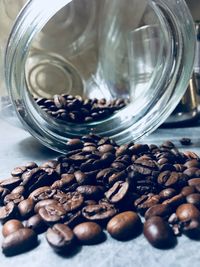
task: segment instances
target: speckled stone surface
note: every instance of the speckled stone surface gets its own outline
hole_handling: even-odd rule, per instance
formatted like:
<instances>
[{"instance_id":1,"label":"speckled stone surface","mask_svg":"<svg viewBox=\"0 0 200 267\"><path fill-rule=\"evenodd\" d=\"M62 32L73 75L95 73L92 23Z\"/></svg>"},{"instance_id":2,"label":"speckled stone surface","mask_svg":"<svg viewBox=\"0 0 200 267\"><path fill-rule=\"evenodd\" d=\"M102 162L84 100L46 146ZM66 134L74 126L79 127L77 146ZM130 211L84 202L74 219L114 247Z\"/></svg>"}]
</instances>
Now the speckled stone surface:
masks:
<instances>
[{"instance_id":1,"label":"speckled stone surface","mask_svg":"<svg viewBox=\"0 0 200 267\"><path fill-rule=\"evenodd\" d=\"M134 240L126 242L119 242L112 239L108 236L106 241L100 245L92 246L84 246L72 256L64 258L55 254L46 242L44 235L40 235L39 238L40 243L38 247L27 253L13 257L7 258L0 252L0 266L3 267L76 267L144 267L195 267L200 267L200 241L194 241L183 236L178 239L178 244L174 249L166 250L159 250L151 247L142 235ZM51 151L41 145L26 132L8 124L0 120L0 180L9 177L10 170L16 166L31 161L35 161L40 163L47 159L53 158L57 157L57 153ZM160 129L144 140L144 142L161 144L166 139L175 140L175 143L181 148L178 140L183 137L190 137L193 142L193 146L183 148L200 154L200 126L186 128L176 129ZM2 238L0 233L0 239Z\"/></svg>"}]
</instances>

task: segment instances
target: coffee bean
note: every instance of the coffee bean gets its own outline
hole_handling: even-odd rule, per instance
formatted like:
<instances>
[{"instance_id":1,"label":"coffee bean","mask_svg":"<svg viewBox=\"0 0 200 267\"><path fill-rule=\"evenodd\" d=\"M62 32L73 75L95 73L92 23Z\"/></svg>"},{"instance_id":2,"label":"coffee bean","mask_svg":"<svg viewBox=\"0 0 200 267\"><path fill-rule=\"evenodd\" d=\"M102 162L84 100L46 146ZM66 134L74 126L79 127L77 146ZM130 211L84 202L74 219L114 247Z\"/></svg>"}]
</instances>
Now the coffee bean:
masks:
<instances>
[{"instance_id":1,"label":"coffee bean","mask_svg":"<svg viewBox=\"0 0 200 267\"><path fill-rule=\"evenodd\" d=\"M44 232L45 230L46 232L47 226L40 216L39 214L36 214L34 215L28 219L25 223L25 227L28 228L32 229L36 234L40 234Z\"/></svg>"},{"instance_id":2,"label":"coffee bean","mask_svg":"<svg viewBox=\"0 0 200 267\"><path fill-rule=\"evenodd\" d=\"M182 145L187 146L191 145L191 143L192 143L190 138L183 138L179 140Z\"/></svg>"},{"instance_id":3,"label":"coffee bean","mask_svg":"<svg viewBox=\"0 0 200 267\"><path fill-rule=\"evenodd\" d=\"M200 212L195 206L195 205L188 203L187 204L183 204L178 207L176 211L176 214L179 220L183 222L186 221L193 219L195 219L200 220Z\"/></svg>"},{"instance_id":4,"label":"coffee bean","mask_svg":"<svg viewBox=\"0 0 200 267\"><path fill-rule=\"evenodd\" d=\"M4 180L0 182L0 187L2 187L11 191L21 183L21 179L18 177L11 177L13 178L9 178Z\"/></svg>"},{"instance_id":5,"label":"coffee bean","mask_svg":"<svg viewBox=\"0 0 200 267\"><path fill-rule=\"evenodd\" d=\"M64 208L60 205L56 204L52 204L47 206L46 206L39 209L38 213L42 219L42 220L48 224L56 223L62 221L64 218L66 214L66 212Z\"/></svg>"},{"instance_id":6,"label":"coffee bean","mask_svg":"<svg viewBox=\"0 0 200 267\"><path fill-rule=\"evenodd\" d=\"M73 230L74 234L81 244L87 245L91 245L99 243L102 241L104 236L103 233L102 229L97 223L93 222L85 222L76 226Z\"/></svg>"},{"instance_id":7,"label":"coffee bean","mask_svg":"<svg viewBox=\"0 0 200 267\"><path fill-rule=\"evenodd\" d=\"M2 205L4 200L4 197L11 192L7 189L2 187L0 187L0 205Z\"/></svg>"},{"instance_id":8,"label":"coffee bean","mask_svg":"<svg viewBox=\"0 0 200 267\"><path fill-rule=\"evenodd\" d=\"M170 199L171 198L177 194L176 190L172 188L167 188L163 190L159 193L159 195L162 201L163 200Z\"/></svg>"},{"instance_id":9,"label":"coffee bean","mask_svg":"<svg viewBox=\"0 0 200 267\"><path fill-rule=\"evenodd\" d=\"M14 188L11 192L13 194L18 194L23 196L25 192L25 190L24 186L18 186Z\"/></svg>"},{"instance_id":10,"label":"coffee bean","mask_svg":"<svg viewBox=\"0 0 200 267\"><path fill-rule=\"evenodd\" d=\"M19 167L17 167L12 170L11 173L12 176L16 176L17 177L22 175L27 169L27 167L23 166Z\"/></svg>"},{"instance_id":11,"label":"coffee bean","mask_svg":"<svg viewBox=\"0 0 200 267\"><path fill-rule=\"evenodd\" d=\"M66 145L66 148L70 150L73 150L83 148L83 144L81 140L79 139L72 139L68 141Z\"/></svg>"},{"instance_id":12,"label":"coffee bean","mask_svg":"<svg viewBox=\"0 0 200 267\"><path fill-rule=\"evenodd\" d=\"M18 207L19 213L22 218L26 218L31 216L33 212L34 208L34 201L32 199L28 198L29 199L22 200L18 205Z\"/></svg>"},{"instance_id":13,"label":"coffee bean","mask_svg":"<svg viewBox=\"0 0 200 267\"><path fill-rule=\"evenodd\" d=\"M104 203L96 205L89 205L83 208L82 211L83 217L91 221L99 221L106 220L114 216L117 212L116 208L112 205Z\"/></svg>"},{"instance_id":14,"label":"coffee bean","mask_svg":"<svg viewBox=\"0 0 200 267\"><path fill-rule=\"evenodd\" d=\"M186 197L187 204L188 203L195 205L199 210L200 208L200 194L198 193L193 193L189 195Z\"/></svg>"},{"instance_id":15,"label":"coffee bean","mask_svg":"<svg viewBox=\"0 0 200 267\"><path fill-rule=\"evenodd\" d=\"M7 203L14 202L12 203L17 204L24 200L24 197L22 195L15 193L15 194L13 193L9 193L11 194L7 194L4 199L4 205L9 204Z\"/></svg>"},{"instance_id":16,"label":"coffee bean","mask_svg":"<svg viewBox=\"0 0 200 267\"><path fill-rule=\"evenodd\" d=\"M183 233L187 235L191 238L195 239L200 237L200 212L193 204L189 204L183 204L177 208L176 213L177 217L181 223L181 229L183 232Z\"/></svg>"},{"instance_id":17,"label":"coffee bean","mask_svg":"<svg viewBox=\"0 0 200 267\"><path fill-rule=\"evenodd\" d=\"M188 182L189 186L195 186L200 184L200 178L192 178L194 179L190 179Z\"/></svg>"},{"instance_id":18,"label":"coffee bean","mask_svg":"<svg viewBox=\"0 0 200 267\"><path fill-rule=\"evenodd\" d=\"M193 160L186 161L186 163L184 165L185 167L190 168L200 168L200 163L197 159L193 159Z\"/></svg>"},{"instance_id":19,"label":"coffee bean","mask_svg":"<svg viewBox=\"0 0 200 267\"><path fill-rule=\"evenodd\" d=\"M7 256L11 256L24 252L33 248L37 245L37 236L34 232L33 230L26 228L22 228L12 233L6 237L3 241L2 245L2 249L3 253Z\"/></svg>"},{"instance_id":20,"label":"coffee bean","mask_svg":"<svg viewBox=\"0 0 200 267\"><path fill-rule=\"evenodd\" d=\"M145 213L145 215L144 215L146 220L147 220L152 217L154 216L158 216L164 218L164 219L170 216L172 212L172 210L170 206L162 204L157 204L153 206L148 209Z\"/></svg>"},{"instance_id":21,"label":"coffee bean","mask_svg":"<svg viewBox=\"0 0 200 267\"><path fill-rule=\"evenodd\" d=\"M36 205L34 207L34 212L37 213L38 213L39 209L52 204L58 204L58 201L54 199L44 199L46 200L42 200L36 203Z\"/></svg>"},{"instance_id":22,"label":"coffee bean","mask_svg":"<svg viewBox=\"0 0 200 267\"><path fill-rule=\"evenodd\" d=\"M143 214L147 211L146 210L155 205L159 203L160 199L161 198L157 195L151 194L147 194L149 195L144 195L139 198L134 202L134 206L136 207L137 211L141 213L142 214Z\"/></svg>"},{"instance_id":23,"label":"coffee bean","mask_svg":"<svg viewBox=\"0 0 200 267\"><path fill-rule=\"evenodd\" d=\"M61 195L61 197L57 197L56 194L54 198L62 205L66 212L71 212L80 208L81 208L84 202L84 198L82 194L78 192L71 192Z\"/></svg>"},{"instance_id":24,"label":"coffee bean","mask_svg":"<svg viewBox=\"0 0 200 267\"><path fill-rule=\"evenodd\" d=\"M100 186L90 185L84 185L77 187L76 191L80 193L84 196L84 199L92 199L96 200L100 199L103 195L104 191L104 187Z\"/></svg>"},{"instance_id":25,"label":"coffee bean","mask_svg":"<svg viewBox=\"0 0 200 267\"><path fill-rule=\"evenodd\" d=\"M187 184L188 176L186 174L174 172L166 171L165 171L161 173L160 174L158 177L158 184L159 184L164 187L168 187L179 188L185 186Z\"/></svg>"},{"instance_id":26,"label":"coffee bean","mask_svg":"<svg viewBox=\"0 0 200 267\"><path fill-rule=\"evenodd\" d=\"M181 194L176 195L173 197L162 202L162 204L167 205L168 205L172 208L176 208L177 207L183 203L184 203L185 199L185 196L180 193Z\"/></svg>"},{"instance_id":27,"label":"coffee bean","mask_svg":"<svg viewBox=\"0 0 200 267\"><path fill-rule=\"evenodd\" d=\"M53 198L53 197L56 192L56 190L54 190L47 186L43 186L45 187L41 187L33 191L29 196L29 198L33 199L33 201L38 202L38 201L48 199Z\"/></svg>"},{"instance_id":28,"label":"coffee bean","mask_svg":"<svg viewBox=\"0 0 200 267\"><path fill-rule=\"evenodd\" d=\"M8 221L6 220L14 219L16 215L17 211L17 209L14 203L13 202L9 202L8 204L3 207L0 208L0 220L3 222Z\"/></svg>"},{"instance_id":29,"label":"coffee bean","mask_svg":"<svg viewBox=\"0 0 200 267\"><path fill-rule=\"evenodd\" d=\"M196 192L196 190L194 186L186 186L182 188L181 193L181 194L185 196L185 197Z\"/></svg>"},{"instance_id":30,"label":"coffee bean","mask_svg":"<svg viewBox=\"0 0 200 267\"><path fill-rule=\"evenodd\" d=\"M127 194L129 188L129 184L127 182L119 181L117 182L106 192L105 193L106 198L111 202L109 203L117 203L123 200Z\"/></svg>"},{"instance_id":31,"label":"coffee bean","mask_svg":"<svg viewBox=\"0 0 200 267\"><path fill-rule=\"evenodd\" d=\"M23 224L18 220L14 219L8 221L3 225L2 232L3 236L5 237L15 232L20 229L24 228Z\"/></svg>"},{"instance_id":32,"label":"coffee bean","mask_svg":"<svg viewBox=\"0 0 200 267\"><path fill-rule=\"evenodd\" d=\"M176 242L176 240L172 230L168 224L160 217L156 216L154 216L147 220L144 224L144 235L147 239L151 245L157 248L170 248L174 246Z\"/></svg>"},{"instance_id":33,"label":"coffee bean","mask_svg":"<svg viewBox=\"0 0 200 267\"><path fill-rule=\"evenodd\" d=\"M107 226L107 230L112 237L119 240L125 240L130 239L136 236L141 233L140 232L142 227L142 224L139 216L134 212L130 211L127 211L116 215L108 222Z\"/></svg>"},{"instance_id":34,"label":"coffee bean","mask_svg":"<svg viewBox=\"0 0 200 267\"><path fill-rule=\"evenodd\" d=\"M55 224L53 227L48 229L46 234L46 238L50 246L57 252L69 252L70 248L71 250L74 244L75 238L73 231L67 226L63 224Z\"/></svg>"}]
</instances>

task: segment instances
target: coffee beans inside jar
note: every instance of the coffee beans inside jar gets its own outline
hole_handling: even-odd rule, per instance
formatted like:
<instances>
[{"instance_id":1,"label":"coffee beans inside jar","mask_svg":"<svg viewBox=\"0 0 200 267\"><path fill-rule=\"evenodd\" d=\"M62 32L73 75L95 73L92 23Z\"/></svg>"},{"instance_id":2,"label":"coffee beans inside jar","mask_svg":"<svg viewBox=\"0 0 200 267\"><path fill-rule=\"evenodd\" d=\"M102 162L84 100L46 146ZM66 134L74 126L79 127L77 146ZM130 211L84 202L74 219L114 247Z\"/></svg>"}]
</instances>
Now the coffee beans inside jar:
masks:
<instances>
[{"instance_id":1,"label":"coffee beans inside jar","mask_svg":"<svg viewBox=\"0 0 200 267\"><path fill-rule=\"evenodd\" d=\"M58 94L49 99L45 98L35 98L36 103L42 110L55 119L63 122L86 123L93 122L109 118L113 114L123 108L128 104L128 99L118 98L111 100L106 100L105 98L97 99L96 98L92 99L84 99L80 96L74 96L65 94L59 95Z\"/></svg>"},{"instance_id":2,"label":"coffee beans inside jar","mask_svg":"<svg viewBox=\"0 0 200 267\"><path fill-rule=\"evenodd\" d=\"M9 256L24 252L33 248L38 244L38 235L45 232L46 240L54 251L67 254L80 245L92 245L105 241L105 233L117 240L129 240L135 238L141 233L143 228L144 235L150 244L157 248L170 248L176 245L177 236L184 234L191 238L200 239L200 157L193 152L180 152L172 142L168 141L159 146L153 145L129 143L121 146L108 138L92 134L83 136L79 139L71 139L66 145L69 152L53 160L46 161L40 166L33 162L27 163L12 170L10 176L0 181L0 219L3 223L2 232L4 239L2 245L2 250L4 254ZM141 217L144 217L145 222L143 227Z\"/></svg>"}]
</instances>

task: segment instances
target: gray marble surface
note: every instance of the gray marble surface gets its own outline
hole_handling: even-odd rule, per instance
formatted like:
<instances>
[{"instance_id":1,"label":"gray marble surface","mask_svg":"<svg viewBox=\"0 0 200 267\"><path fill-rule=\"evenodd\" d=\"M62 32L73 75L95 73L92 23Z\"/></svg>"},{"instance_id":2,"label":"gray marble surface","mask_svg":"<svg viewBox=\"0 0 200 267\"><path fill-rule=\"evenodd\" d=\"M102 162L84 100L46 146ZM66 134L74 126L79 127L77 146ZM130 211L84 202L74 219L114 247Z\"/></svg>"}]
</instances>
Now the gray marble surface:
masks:
<instances>
[{"instance_id":1,"label":"gray marble surface","mask_svg":"<svg viewBox=\"0 0 200 267\"><path fill-rule=\"evenodd\" d=\"M166 250L159 250L151 247L142 235L134 240L126 242L119 242L108 237L105 242L97 246L84 246L73 256L64 258L56 255L48 245L43 235L39 235L39 239L40 243L38 247L27 253L13 257L7 259L0 251L0 267L72 267L70 266L78 267L130 267L134 266L141 267L162 267L187 267L191 266L196 267L200 266L200 241L194 241L183 236L178 239L178 244L174 249ZM29 161L34 161L40 163L47 159L53 158L57 157L57 153L51 151L41 145L25 131L10 125L5 122L0 120L0 180L9 177L10 170L16 166L21 165ZM155 143L160 143L164 140L169 139L173 140L180 146L178 140L182 137L188 136L192 138L194 144L188 149L200 154L200 126L192 127L176 129L159 129L153 134L145 138L144 142ZM2 238L0 234L0 239Z\"/></svg>"}]
</instances>

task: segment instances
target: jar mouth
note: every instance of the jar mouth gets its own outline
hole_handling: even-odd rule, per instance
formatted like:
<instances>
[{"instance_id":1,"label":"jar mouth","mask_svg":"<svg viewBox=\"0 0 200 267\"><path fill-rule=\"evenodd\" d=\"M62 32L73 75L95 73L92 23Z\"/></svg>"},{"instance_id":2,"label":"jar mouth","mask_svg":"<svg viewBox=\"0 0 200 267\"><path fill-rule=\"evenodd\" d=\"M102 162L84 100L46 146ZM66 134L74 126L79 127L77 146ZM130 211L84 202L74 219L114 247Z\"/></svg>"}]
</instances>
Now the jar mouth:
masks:
<instances>
[{"instance_id":1,"label":"jar mouth","mask_svg":"<svg viewBox=\"0 0 200 267\"><path fill-rule=\"evenodd\" d=\"M34 136L47 146L61 152L66 152L65 144L69 138L86 134L90 132L110 137L121 143L139 139L143 136L157 128L171 113L183 95L186 89L191 76L194 59L195 43L195 32L190 14L183 1L158 1L148 2L148 8L154 15L153 23L148 22L148 16L143 16L143 24L141 23L126 35L127 44L132 44L125 49L128 59L126 67L129 71L120 73L116 66L117 61L122 53L116 53L121 46L117 44L121 37L118 31L113 31L110 26L113 22L107 21L107 28L115 39L115 44L105 36L104 28L98 28L100 32L97 41L101 40L101 44L98 48L99 57L96 65L95 72L89 72L88 79L86 74L78 69L60 53L50 52L46 52L40 47L32 48L42 30L46 29L47 24L55 14L74 1L60 1L44 9L39 5L39 1L30 1L22 11L15 24L9 39L6 52L5 71L6 81L14 105L21 121L30 132ZM30 78L36 71L35 65L27 76L26 68L27 62L35 60L35 54L38 70L47 69L44 64L48 57L53 65L64 73L64 84L69 84L67 85L76 96L79 92L88 98L93 97L98 93L108 99L120 96L129 99L129 104L106 119L87 123L65 123L58 121L41 111L34 101L32 96L35 92ZM122 94L113 82L119 74L125 81ZM146 76L147 82L139 82L144 73L151 76ZM78 38L78 45L86 42L84 38ZM66 78L68 73L78 76L72 79ZM87 25L87 30L91 29L94 13L92 19ZM111 7L117 13L116 3L114 8L110 2L107 7ZM47 97L53 95L48 91L43 90ZM47 38L55 38L56 32L54 32ZM189 18L185 23L182 13ZM107 52L115 51L112 58ZM147 52L147 48L153 53L149 59L151 52ZM126 89L126 81L130 82ZM69 21L63 23L65 27ZM77 87L79 91L73 92ZM36 82L36 88L40 86ZM95 10L94 5L91 10ZM133 58L137 63L133 62Z\"/></svg>"}]
</instances>

